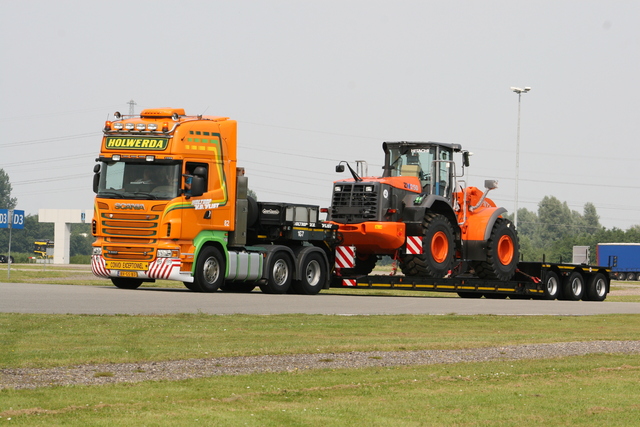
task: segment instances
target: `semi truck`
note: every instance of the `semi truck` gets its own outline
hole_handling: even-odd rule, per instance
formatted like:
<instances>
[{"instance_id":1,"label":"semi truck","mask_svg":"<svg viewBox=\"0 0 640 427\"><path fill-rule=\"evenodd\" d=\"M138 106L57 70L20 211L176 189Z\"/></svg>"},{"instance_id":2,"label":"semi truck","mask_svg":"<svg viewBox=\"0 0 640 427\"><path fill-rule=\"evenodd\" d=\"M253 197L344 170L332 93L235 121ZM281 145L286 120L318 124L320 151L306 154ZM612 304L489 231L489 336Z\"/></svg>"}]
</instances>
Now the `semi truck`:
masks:
<instances>
[{"instance_id":1,"label":"semi truck","mask_svg":"<svg viewBox=\"0 0 640 427\"><path fill-rule=\"evenodd\" d=\"M139 116L126 116L116 113L115 120L106 122L100 153L94 168L93 190L96 194L92 230L96 239L93 245L92 270L96 276L109 278L116 287L134 290L143 283L163 279L180 281L189 289L200 292L213 292L220 289L247 293L257 286L265 293L297 292L304 294L316 294L328 283L331 257L329 243L335 236L335 227L319 220L318 206L283 203L260 203L248 196L248 179L237 165L236 122L225 117L203 116L187 116L183 109L144 109Z\"/></svg>"},{"instance_id":2,"label":"semi truck","mask_svg":"<svg viewBox=\"0 0 640 427\"><path fill-rule=\"evenodd\" d=\"M631 281L640 279L640 243L601 243L596 246L597 256L597 264L604 265L611 267L611 277L620 280L629 280Z\"/></svg>"},{"instance_id":3,"label":"semi truck","mask_svg":"<svg viewBox=\"0 0 640 427\"><path fill-rule=\"evenodd\" d=\"M188 116L182 108L144 109L138 116L117 114L105 123L100 151L94 167L93 190L96 194L94 205L92 271L96 276L110 279L114 286L128 290L159 279L182 282L188 289L198 292L249 292L258 286L263 293L288 293L315 294L332 286L386 287L455 292L464 297L528 297L604 300L609 288L608 269L545 263L519 264L519 245L514 225L501 215L507 210L497 207L486 195L498 185L493 179L485 182L486 190L463 186L455 170L453 155L460 152L467 167L469 154L456 144L385 143L385 171L382 178L362 178L348 165L354 179L335 183L331 208L327 208L327 220L320 220L321 209L314 205L257 201L248 195L248 178L237 162L237 122L224 116ZM370 274L380 254L389 254L400 260L403 274L385 277Z\"/></svg>"}]
</instances>

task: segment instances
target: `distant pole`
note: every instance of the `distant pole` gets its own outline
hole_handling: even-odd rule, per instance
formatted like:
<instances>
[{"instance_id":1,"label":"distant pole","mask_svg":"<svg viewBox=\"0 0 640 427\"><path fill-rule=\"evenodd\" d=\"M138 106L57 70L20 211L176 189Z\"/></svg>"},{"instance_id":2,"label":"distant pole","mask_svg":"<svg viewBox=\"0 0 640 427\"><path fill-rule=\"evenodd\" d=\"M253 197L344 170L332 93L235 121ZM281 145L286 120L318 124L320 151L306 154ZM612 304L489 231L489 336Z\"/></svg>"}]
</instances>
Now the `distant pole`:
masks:
<instances>
[{"instance_id":1,"label":"distant pole","mask_svg":"<svg viewBox=\"0 0 640 427\"><path fill-rule=\"evenodd\" d=\"M135 101L133 99L128 102L129 106L129 115L132 116L134 115L134 106L137 105Z\"/></svg>"},{"instance_id":2,"label":"distant pole","mask_svg":"<svg viewBox=\"0 0 640 427\"><path fill-rule=\"evenodd\" d=\"M516 87L509 88L514 92L518 94L518 111L517 132L516 155L516 163L515 186L515 202L514 225L517 230L518 220L518 195L519 173L519 162L520 140L520 129L521 107L521 95L530 91L532 87L525 87L524 89Z\"/></svg>"}]
</instances>

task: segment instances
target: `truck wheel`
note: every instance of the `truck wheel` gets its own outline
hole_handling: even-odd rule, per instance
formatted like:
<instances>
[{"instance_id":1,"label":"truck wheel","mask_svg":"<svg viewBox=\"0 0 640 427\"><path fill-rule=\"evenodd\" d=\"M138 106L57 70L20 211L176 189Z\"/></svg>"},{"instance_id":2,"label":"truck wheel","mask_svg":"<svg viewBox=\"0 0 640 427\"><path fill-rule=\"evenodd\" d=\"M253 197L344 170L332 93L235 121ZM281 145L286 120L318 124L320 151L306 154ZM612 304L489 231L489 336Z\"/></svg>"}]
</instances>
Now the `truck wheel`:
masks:
<instances>
[{"instance_id":1,"label":"truck wheel","mask_svg":"<svg viewBox=\"0 0 640 427\"><path fill-rule=\"evenodd\" d=\"M183 283L187 289L188 289L195 292L199 292L199 287L193 282L183 282Z\"/></svg>"},{"instance_id":2,"label":"truck wheel","mask_svg":"<svg viewBox=\"0 0 640 427\"><path fill-rule=\"evenodd\" d=\"M516 272L519 256L519 244L516 230L511 221L503 218L498 218L492 230L490 237L487 242L487 257L486 261L477 261L473 263L473 267L479 277L485 279L496 279L504 281L510 280Z\"/></svg>"},{"instance_id":3,"label":"truck wheel","mask_svg":"<svg viewBox=\"0 0 640 427\"><path fill-rule=\"evenodd\" d=\"M195 288L202 292L214 292L224 283L225 273L225 261L219 250L211 246L202 248L196 266L194 281Z\"/></svg>"},{"instance_id":4,"label":"truck wheel","mask_svg":"<svg viewBox=\"0 0 640 427\"><path fill-rule=\"evenodd\" d=\"M636 276L635 273L631 272L629 273L627 273L627 277L626 280L629 281L634 281L636 280Z\"/></svg>"},{"instance_id":5,"label":"truck wheel","mask_svg":"<svg viewBox=\"0 0 640 427\"><path fill-rule=\"evenodd\" d=\"M586 294L584 299L590 301L602 301L606 298L607 288L607 284L605 276L601 273L596 273L589 279L587 285L586 290Z\"/></svg>"},{"instance_id":6,"label":"truck wheel","mask_svg":"<svg viewBox=\"0 0 640 427\"><path fill-rule=\"evenodd\" d=\"M143 282L142 280L138 279L115 278L111 278L113 285L121 289L137 289Z\"/></svg>"},{"instance_id":7,"label":"truck wheel","mask_svg":"<svg viewBox=\"0 0 640 427\"><path fill-rule=\"evenodd\" d=\"M327 269L326 264L322 255L316 252L311 252L303 260L300 280L293 281L292 286L295 293L306 295L315 295L322 289L327 277Z\"/></svg>"},{"instance_id":8,"label":"truck wheel","mask_svg":"<svg viewBox=\"0 0 640 427\"><path fill-rule=\"evenodd\" d=\"M266 283L259 286L263 293L274 294L282 294L287 293L292 281L292 264L288 256L283 250L273 255L269 271L269 276Z\"/></svg>"},{"instance_id":9,"label":"truck wheel","mask_svg":"<svg viewBox=\"0 0 640 427\"><path fill-rule=\"evenodd\" d=\"M584 279L581 273L574 271L570 275L566 277L563 283L562 289L562 293L563 299L567 300L576 301L580 300L583 296L585 290L585 286Z\"/></svg>"},{"instance_id":10,"label":"truck wheel","mask_svg":"<svg viewBox=\"0 0 640 427\"><path fill-rule=\"evenodd\" d=\"M447 275L453 266L455 245L454 240L454 233L452 225L444 215L432 213L428 213L423 220L423 254L417 255L403 255L400 266L403 273L408 276L424 276L437 278L441 278Z\"/></svg>"},{"instance_id":11,"label":"truck wheel","mask_svg":"<svg viewBox=\"0 0 640 427\"><path fill-rule=\"evenodd\" d=\"M561 283L559 277L555 272L551 271L547 271L545 276L544 285L544 293L543 298L549 300L554 300L559 298L561 293Z\"/></svg>"},{"instance_id":12,"label":"truck wheel","mask_svg":"<svg viewBox=\"0 0 640 427\"><path fill-rule=\"evenodd\" d=\"M617 280L623 281L626 280L626 274L621 272L620 272L618 273L617 274Z\"/></svg>"}]
</instances>

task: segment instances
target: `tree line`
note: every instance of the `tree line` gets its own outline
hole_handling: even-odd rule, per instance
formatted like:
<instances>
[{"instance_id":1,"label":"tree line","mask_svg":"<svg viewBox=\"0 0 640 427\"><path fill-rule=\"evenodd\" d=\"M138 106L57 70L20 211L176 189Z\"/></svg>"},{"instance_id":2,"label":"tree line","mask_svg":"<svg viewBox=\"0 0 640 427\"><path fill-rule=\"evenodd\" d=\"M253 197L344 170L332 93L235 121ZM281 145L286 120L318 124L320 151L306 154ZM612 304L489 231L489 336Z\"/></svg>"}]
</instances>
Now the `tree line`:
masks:
<instances>
[{"instance_id":1,"label":"tree line","mask_svg":"<svg viewBox=\"0 0 640 427\"><path fill-rule=\"evenodd\" d=\"M607 229L600 224L600 218L593 203L585 203L582 214L569 208L567 202L563 202L552 196L546 196L538 203L538 212L533 212L525 208L519 208L518 213L518 221L517 228L521 246L521 258L525 261L542 261L543 257L547 262L572 262L573 252L573 246L590 246L590 258L589 263L596 264L596 247L598 243L640 243L640 225L635 225L625 231L618 228ZM513 221L513 214L505 216Z\"/></svg>"}]
</instances>

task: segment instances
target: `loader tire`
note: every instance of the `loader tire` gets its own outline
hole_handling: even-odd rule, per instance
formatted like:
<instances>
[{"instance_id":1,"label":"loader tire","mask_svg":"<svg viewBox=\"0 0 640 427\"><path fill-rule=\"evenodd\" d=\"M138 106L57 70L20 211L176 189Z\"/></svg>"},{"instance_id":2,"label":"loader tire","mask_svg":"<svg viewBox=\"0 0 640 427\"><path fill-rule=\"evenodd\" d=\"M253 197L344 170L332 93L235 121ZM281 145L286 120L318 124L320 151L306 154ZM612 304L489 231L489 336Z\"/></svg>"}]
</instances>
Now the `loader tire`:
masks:
<instances>
[{"instance_id":1,"label":"loader tire","mask_svg":"<svg viewBox=\"0 0 640 427\"><path fill-rule=\"evenodd\" d=\"M418 255L404 255L401 260L400 265L403 273L407 276L423 276L437 278L445 277L451 270L453 266L455 249L454 232L453 228L449 220L443 215L435 213L427 213L423 221L423 253Z\"/></svg>"},{"instance_id":2,"label":"loader tire","mask_svg":"<svg viewBox=\"0 0 640 427\"><path fill-rule=\"evenodd\" d=\"M490 236L487 242L487 256L485 261L476 261L472 263L474 269L476 273L480 278L487 279L507 281L513 277L517 268L519 257L519 243L517 233L512 222L503 218L498 218L495 223Z\"/></svg>"}]
</instances>

